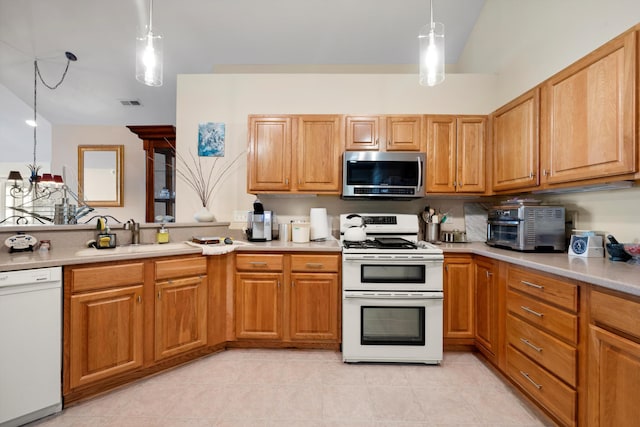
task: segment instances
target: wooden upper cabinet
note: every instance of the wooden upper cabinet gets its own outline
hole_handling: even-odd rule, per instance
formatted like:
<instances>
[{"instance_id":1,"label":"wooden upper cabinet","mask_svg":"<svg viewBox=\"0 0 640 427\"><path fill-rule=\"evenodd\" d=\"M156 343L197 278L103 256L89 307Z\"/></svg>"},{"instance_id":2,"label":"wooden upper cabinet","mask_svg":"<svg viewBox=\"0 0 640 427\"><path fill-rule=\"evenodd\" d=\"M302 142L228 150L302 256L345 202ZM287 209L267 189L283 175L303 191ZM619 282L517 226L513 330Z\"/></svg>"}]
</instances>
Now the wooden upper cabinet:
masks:
<instances>
[{"instance_id":1,"label":"wooden upper cabinet","mask_svg":"<svg viewBox=\"0 0 640 427\"><path fill-rule=\"evenodd\" d=\"M423 151L422 140L422 116L418 115L412 116L388 116L386 119L386 151Z\"/></svg>"},{"instance_id":2,"label":"wooden upper cabinet","mask_svg":"<svg viewBox=\"0 0 640 427\"><path fill-rule=\"evenodd\" d=\"M345 121L346 130L345 151L423 151L422 115L388 115L386 116L346 116Z\"/></svg>"},{"instance_id":3,"label":"wooden upper cabinet","mask_svg":"<svg viewBox=\"0 0 640 427\"><path fill-rule=\"evenodd\" d=\"M456 123L454 116L428 116L426 120L427 132L427 147L426 188L427 193L432 192L439 192L452 193L456 191Z\"/></svg>"},{"instance_id":4,"label":"wooden upper cabinet","mask_svg":"<svg viewBox=\"0 0 640 427\"><path fill-rule=\"evenodd\" d=\"M482 116L427 116L426 120L427 132L427 192L438 193L452 193L456 192L481 193L486 190L485 156L486 142L486 117Z\"/></svg>"},{"instance_id":5,"label":"wooden upper cabinet","mask_svg":"<svg viewBox=\"0 0 640 427\"><path fill-rule=\"evenodd\" d=\"M634 116L636 59L637 55L637 32L633 31L621 35L547 80L543 86L542 99L542 121L541 132L543 152L542 163L543 181L548 184L555 184L634 173L636 169L636 144L634 132L635 120Z\"/></svg>"},{"instance_id":6,"label":"wooden upper cabinet","mask_svg":"<svg viewBox=\"0 0 640 427\"><path fill-rule=\"evenodd\" d=\"M295 151L296 155L294 161L296 176L295 188L301 192L309 192L329 194L339 194L341 190L342 179L341 172L341 166L343 123L342 117L337 115L321 115L317 116L300 116L297 120L295 144Z\"/></svg>"},{"instance_id":7,"label":"wooden upper cabinet","mask_svg":"<svg viewBox=\"0 0 640 427\"><path fill-rule=\"evenodd\" d=\"M339 194L341 187L341 164L340 157L342 153L344 132L341 115L292 116L284 115L282 116L249 116L249 126L248 133L249 143L247 171L248 175L248 193L271 192L295 192L333 194Z\"/></svg>"},{"instance_id":8,"label":"wooden upper cabinet","mask_svg":"<svg viewBox=\"0 0 640 427\"><path fill-rule=\"evenodd\" d=\"M539 126L540 104L540 88L534 88L496 111L492 114L493 124L493 191L516 190L535 188L539 183Z\"/></svg>"},{"instance_id":9,"label":"wooden upper cabinet","mask_svg":"<svg viewBox=\"0 0 640 427\"><path fill-rule=\"evenodd\" d=\"M248 192L271 191L288 191L291 187L291 156L292 118L287 116L278 117L250 116L248 134L249 138L248 157Z\"/></svg>"},{"instance_id":10,"label":"wooden upper cabinet","mask_svg":"<svg viewBox=\"0 0 640 427\"><path fill-rule=\"evenodd\" d=\"M345 150L350 151L379 151L380 123L380 117L376 116L347 116L345 120L346 128L346 135Z\"/></svg>"}]
</instances>

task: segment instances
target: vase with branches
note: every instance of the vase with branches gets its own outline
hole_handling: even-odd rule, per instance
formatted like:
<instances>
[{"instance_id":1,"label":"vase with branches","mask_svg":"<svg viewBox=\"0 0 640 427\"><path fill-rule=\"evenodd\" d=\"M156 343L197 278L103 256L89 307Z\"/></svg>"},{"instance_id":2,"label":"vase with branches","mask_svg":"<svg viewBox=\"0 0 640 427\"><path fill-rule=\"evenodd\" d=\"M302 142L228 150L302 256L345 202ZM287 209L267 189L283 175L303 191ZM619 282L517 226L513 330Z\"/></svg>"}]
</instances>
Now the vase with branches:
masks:
<instances>
[{"instance_id":1,"label":"vase with branches","mask_svg":"<svg viewBox=\"0 0 640 427\"><path fill-rule=\"evenodd\" d=\"M218 165L223 157L217 157L208 165L203 162L201 157L194 155L190 150L188 158L183 156L173 147L176 157L176 175L190 187L197 194L201 207L202 216L201 214L200 219L196 213L196 219L200 221L214 221L212 213L208 219L203 211L209 212L211 200L216 190L222 182L223 178L228 174L231 169L245 153L244 151L238 154L232 161Z\"/></svg>"}]
</instances>

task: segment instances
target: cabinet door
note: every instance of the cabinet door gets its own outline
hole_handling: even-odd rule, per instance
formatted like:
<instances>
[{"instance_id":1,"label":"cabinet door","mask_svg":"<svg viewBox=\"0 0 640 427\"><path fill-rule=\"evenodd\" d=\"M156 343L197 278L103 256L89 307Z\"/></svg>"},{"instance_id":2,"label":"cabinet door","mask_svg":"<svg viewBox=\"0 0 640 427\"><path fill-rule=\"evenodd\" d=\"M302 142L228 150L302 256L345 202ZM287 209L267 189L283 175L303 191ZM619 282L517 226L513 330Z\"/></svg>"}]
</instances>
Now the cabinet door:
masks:
<instances>
[{"instance_id":1,"label":"cabinet door","mask_svg":"<svg viewBox=\"0 0 640 427\"><path fill-rule=\"evenodd\" d=\"M338 275L334 273L292 273L291 278L289 323L291 340L327 340L338 341L339 336L338 332L339 318L339 284Z\"/></svg>"},{"instance_id":2,"label":"cabinet door","mask_svg":"<svg viewBox=\"0 0 640 427\"><path fill-rule=\"evenodd\" d=\"M457 192L478 193L484 192L486 188L485 157L485 144L486 118L482 117L461 117L456 119L457 127L456 133L457 137L456 153L457 165L457 187Z\"/></svg>"},{"instance_id":3,"label":"cabinet door","mask_svg":"<svg viewBox=\"0 0 640 427\"><path fill-rule=\"evenodd\" d=\"M535 88L493 113L493 190L497 191L530 188L538 186L539 152L539 89Z\"/></svg>"},{"instance_id":4,"label":"cabinet door","mask_svg":"<svg viewBox=\"0 0 640 427\"><path fill-rule=\"evenodd\" d=\"M397 116L387 117L386 122L386 151L422 151L422 116Z\"/></svg>"},{"instance_id":5,"label":"cabinet door","mask_svg":"<svg viewBox=\"0 0 640 427\"><path fill-rule=\"evenodd\" d=\"M617 38L548 80L544 86L543 125L544 170L546 182L552 184L635 172L634 127L634 81L636 62L636 33L632 32Z\"/></svg>"},{"instance_id":6,"label":"cabinet door","mask_svg":"<svg viewBox=\"0 0 640 427\"><path fill-rule=\"evenodd\" d=\"M143 320L142 285L74 295L70 297L70 388L82 386L141 367L143 362Z\"/></svg>"},{"instance_id":7,"label":"cabinet door","mask_svg":"<svg viewBox=\"0 0 640 427\"><path fill-rule=\"evenodd\" d=\"M377 116L348 116L345 118L346 128L346 133L345 150L350 151L377 151L379 148L380 124L380 118Z\"/></svg>"},{"instance_id":8,"label":"cabinet door","mask_svg":"<svg viewBox=\"0 0 640 427\"><path fill-rule=\"evenodd\" d=\"M235 302L235 313L236 337L240 339L260 339L281 340L283 336L282 319L283 313L282 300L283 302L282 289L283 275L278 273L236 273Z\"/></svg>"},{"instance_id":9,"label":"cabinet door","mask_svg":"<svg viewBox=\"0 0 640 427\"><path fill-rule=\"evenodd\" d=\"M498 286L496 270L493 262L487 259L476 258L475 267L475 292L476 312L475 335L476 343L483 347L490 355L494 356L497 354L498 336Z\"/></svg>"},{"instance_id":10,"label":"cabinet door","mask_svg":"<svg viewBox=\"0 0 640 427\"><path fill-rule=\"evenodd\" d=\"M590 341L588 359L588 426L637 426L640 419L640 405L638 405L637 396L640 389L640 344L623 338L598 327L590 325L589 330Z\"/></svg>"},{"instance_id":11,"label":"cabinet door","mask_svg":"<svg viewBox=\"0 0 640 427\"><path fill-rule=\"evenodd\" d=\"M155 283L155 360L159 360L179 354L206 345L207 341L207 283L206 276L200 276L175 280L171 280Z\"/></svg>"},{"instance_id":12,"label":"cabinet door","mask_svg":"<svg viewBox=\"0 0 640 427\"><path fill-rule=\"evenodd\" d=\"M341 116L300 116L297 122L297 134L295 140L296 155L293 161L295 165L296 175L296 181L295 186L298 191L310 191L316 193L337 194L341 192L342 179L341 172L341 162L343 130Z\"/></svg>"},{"instance_id":13,"label":"cabinet door","mask_svg":"<svg viewBox=\"0 0 640 427\"><path fill-rule=\"evenodd\" d=\"M436 193L452 193L456 191L456 119L452 116L428 116L426 119L427 133L427 157L426 180L426 191Z\"/></svg>"},{"instance_id":14,"label":"cabinet door","mask_svg":"<svg viewBox=\"0 0 640 427\"><path fill-rule=\"evenodd\" d=\"M468 256L462 257L445 257L444 266L444 338L474 338L474 301L473 268L472 258Z\"/></svg>"},{"instance_id":15,"label":"cabinet door","mask_svg":"<svg viewBox=\"0 0 640 427\"><path fill-rule=\"evenodd\" d=\"M250 116L248 133L249 137L249 143L247 173L248 192L265 191L288 191L291 187L291 147L292 129L291 118L286 116L282 117L270 117Z\"/></svg>"}]
</instances>

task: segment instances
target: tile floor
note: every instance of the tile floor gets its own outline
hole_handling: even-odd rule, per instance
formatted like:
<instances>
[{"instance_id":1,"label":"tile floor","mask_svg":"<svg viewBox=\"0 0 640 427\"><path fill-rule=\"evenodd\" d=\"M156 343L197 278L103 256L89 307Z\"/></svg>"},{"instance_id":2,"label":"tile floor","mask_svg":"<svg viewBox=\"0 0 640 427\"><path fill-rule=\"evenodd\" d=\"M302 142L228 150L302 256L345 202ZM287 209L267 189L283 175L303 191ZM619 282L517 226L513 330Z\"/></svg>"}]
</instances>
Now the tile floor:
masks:
<instances>
[{"instance_id":1,"label":"tile floor","mask_svg":"<svg viewBox=\"0 0 640 427\"><path fill-rule=\"evenodd\" d=\"M56 415L30 425L39 427L62 426L269 426L404 426L547 426L549 422L519 398L516 393L474 354L453 352L446 354L441 366L382 364L343 364L339 352L316 350L292 350L232 349L200 359L189 364L127 386L102 396L71 407Z\"/></svg>"}]
</instances>

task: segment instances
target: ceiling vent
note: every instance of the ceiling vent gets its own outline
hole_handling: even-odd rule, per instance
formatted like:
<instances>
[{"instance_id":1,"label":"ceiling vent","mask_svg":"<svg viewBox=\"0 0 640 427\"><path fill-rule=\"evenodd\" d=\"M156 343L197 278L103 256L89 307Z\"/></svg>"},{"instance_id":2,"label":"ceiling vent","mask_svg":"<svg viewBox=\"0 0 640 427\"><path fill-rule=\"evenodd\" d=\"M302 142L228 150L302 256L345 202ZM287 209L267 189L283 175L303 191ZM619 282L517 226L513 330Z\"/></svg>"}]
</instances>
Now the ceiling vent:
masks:
<instances>
[{"instance_id":1,"label":"ceiling vent","mask_svg":"<svg viewBox=\"0 0 640 427\"><path fill-rule=\"evenodd\" d=\"M135 99L131 100L120 100L121 105L126 106L140 106L142 105L140 101L141 100Z\"/></svg>"}]
</instances>

